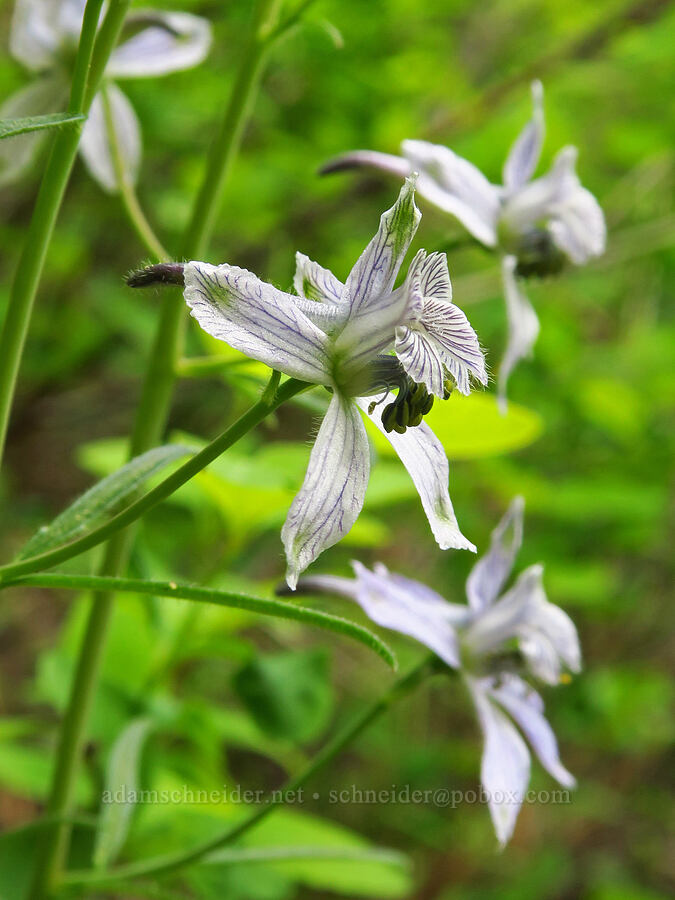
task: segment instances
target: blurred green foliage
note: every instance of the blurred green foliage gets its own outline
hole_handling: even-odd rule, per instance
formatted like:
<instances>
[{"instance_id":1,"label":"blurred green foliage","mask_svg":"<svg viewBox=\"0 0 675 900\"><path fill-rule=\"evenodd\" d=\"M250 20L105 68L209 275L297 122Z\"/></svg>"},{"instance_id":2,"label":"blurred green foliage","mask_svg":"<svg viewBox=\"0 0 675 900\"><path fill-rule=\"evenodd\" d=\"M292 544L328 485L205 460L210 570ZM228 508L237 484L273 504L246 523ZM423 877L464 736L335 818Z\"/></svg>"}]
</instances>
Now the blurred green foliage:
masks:
<instances>
[{"instance_id":1,"label":"blurred green foliage","mask_svg":"<svg viewBox=\"0 0 675 900\"><path fill-rule=\"evenodd\" d=\"M413 870L381 861L287 861L199 866L177 887L198 897L274 899L331 895L467 900L569 898L588 900L656 900L668 896L667 784L673 691L668 675L669 586L672 578L672 468L675 323L667 302L675 265L673 55L675 8L666 2L571 2L418 0L319 0L304 23L275 51L230 181L209 261L240 264L284 288L290 287L297 248L344 276L397 192L395 182L370 174L316 178L317 165L336 153L361 146L395 153L402 138L417 137L447 143L497 181L505 152L529 114L529 78L544 80L547 132L543 164L566 142L580 146L580 176L604 206L609 224L608 253L595 264L528 286L543 326L535 354L512 375L510 416L498 418L492 396L454 397L435 416L451 460L451 495L464 533L482 550L497 519L515 492L527 500L526 537L519 564L544 561L549 598L574 615L585 652L585 670L570 686L547 694L547 705L567 764L580 781L570 803L525 805L511 846L499 856L484 805L330 803L329 790L350 787L476 790L480 750L477 727L456 683L438 679L396 708L320 779L306 803L277 812L246 838L245 846L390 846L412 856ZM277 788L334 725L384 689L392 676L367 650L291 624L152 598L119 597L78 794L86 812L94 813L114 744L138 717L153 718L139 762L138 782L148 788ZM5 560L92 481L118 468L157 311L158 295L126 291L121 276L144 257L115 197L102 194L78 162L49 254L24 362L0 498L0 540ZM145 519L133 562L136 575L269 592L283 573L278 529L304 472L314 420L308 402L287 408ZM25 588L4 596L0 611L0 825L13 828L33 818L47 789L57 717L66 702L85 602ZM217 40L208 62L195 71L124 85L143 123L144 153L140 198L169 248L178 240L202 171L204 152L234 75L250 5L199 0L164 4L197 12L213 20ZM375 438L376 464L363 515L347 541L321 556L316 571L345 572L353 555L426 580L451 600L461 601L470 555L436 550L408 478ZM222 428L258 389L258 368L234 366L225 376L180 382L171 425L174 439L195 446ZM235 803L139 806L121 854L128 859L188 845L240 815ZM479 249L463 248L449 255L456 302L468 312L495 371L505 340L504 312L496 263ZM35 194L39 171L2 193L0 316ZM23 896L17 868L35 839L29 830L0 837L0 896ZM450 220L426 206L415 248L448 248L463 232ZM19 65L0 55L0 99L25 83ZM73 865L87 865L93 842L92 826L82 823L73 850ZM229 354L190 325L190 352ZM419 651L407 641L393 639L404 665ZM322 601L328 610L359 618L347 601ZM0 6L0 34L6 35L12 3ZM550 778L535 770L533 787L552 790ZM303 669L312 670L313 694L302 691ZM339 48L325 18L341 33Z\"/></svg>"}]
</instances>

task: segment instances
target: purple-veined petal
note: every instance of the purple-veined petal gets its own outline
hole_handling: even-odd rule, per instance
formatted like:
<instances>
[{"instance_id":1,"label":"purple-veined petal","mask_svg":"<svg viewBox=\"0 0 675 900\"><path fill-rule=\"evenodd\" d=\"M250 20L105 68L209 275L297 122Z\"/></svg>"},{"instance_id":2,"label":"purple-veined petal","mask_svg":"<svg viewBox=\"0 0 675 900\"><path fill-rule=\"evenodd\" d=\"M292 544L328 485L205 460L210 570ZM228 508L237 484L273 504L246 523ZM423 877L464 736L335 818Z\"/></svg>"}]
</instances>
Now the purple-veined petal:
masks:
<instances>
[{"instance_id":1,"label":"purple-veined petal","mask_svg":"<svg viewBox=\"0 0 675 900\"><path fill-rule=\"evenodd\" d=\"M319 170L320 174L330 174L336 172L349 170L362 167L375 168L403 178L412 174L413 169L408 160L398 156L374 151L358 150L343 154L328 161Z\"/></svg>"},{"instance_id":2,"label":"purple-veined petal","mask_svg":"<svg viewBox=\"0 0 675 900\"><path fill-rule=\"evenodd\" d=\"M192 315L206 332L254 359L293 377L320 384L330 384L330 367L326 349L326 336L296 307L295 298L262 281L249 271L226 264L216 266L199 262L190 262L184 267L185 287L185 299Z\"/></svg>"},{"instance_id":3,"label":"purple-veined petal","mask_svg":"<svg viewBox=\"0 0 675 900\"><path fill-rule=\"evenodd\" d=\"M57 112L65 107L68 95L68 88L66 83L53 72L35 80L7 98L0 108L0 118L7 119L20 118ZM14 181L22 177L31 167L50 134L46 131L23 134L0 141L0 186Z\"/></svg>"},{"instance_id":4,"label":"purple-veined petal","mask_svg":"<svg viewBox=\"0 0 675 900\"><path fill-rule=\"evenodd\" d=\"M111 122L119 149L120 159L124 172L124 176L128 183L134 184L137 180L142 150L140 127L135 113L128 99L114 84L109 83L95 97L82 132L79 150L88 170L93 177L105 191L112 193L120 190L114 162L114 151L111 143L105 105L104 92L110 107Z\"/></svg>"},{"instance_id":5,"label":"purple-veined petal","mask_svg":"<svg viewBox=\"0 0 675 900\"><path fill-rule=\"evenodd\" d=\"M443 361L423 325L417 324L411 327L405 326L396 329L395 351L398 358L406 372L414 381L425 385L428 391L442 398L444 394L444 380Z\"/></svg>"},{"instance_id":6,"label":"purple-veined petal","mask_svg":"<svg viewBox=\"0 0 675 900\"><path fill-rule=\"evenodd\" d=\"M129 17L128 24L149 22L146 27L116 48L111 55L106 71L107 75L114 78L138 78L158 76L194 67L204 60L210 49L212 37L210 22L200 17L182 12L165 12L157 10L140 10Z\"/></svg>"},{"instance_id":7,"label":"purple-veined petal","mask_svg":"<svg viewBox=\"0 0 675 900\"><path fill-rule=\"evenodd\" d=\"M490 547L487 553L478 560L468 577L466 587L467 596L471 609L476 613L480 613L494 603L512 570L515 559L522 543L524 501L522 497L516 497L511 503L508 510L492 533Z\"/></svg>"},{"instance_id":8,"label":"purple-veined petal","mask_svg":"<svg viewBox=\"0 0 675 900\"><path fill-rule=\"evenodd\" d=\"M505 256L502 260L502 274L506 306L508 329L507 346L499 369L498 396L500 407L503 413L506 411L506 389L509 376L518 362L530 353L537 339L540 327L537 315L529 300L520 287L516 278L515 271L517 261L514 256Z\"/></svg>"},{"instance_id":9,"label":"purple-veined petal","mask_svg":"<svg viewBox=\"0 0 675 900\"><path fill-rule=\"evenodd\" d=\"M356 589L355 598L369 618L377 624L414 638L436 653L448 665L455 668L460 666L458 642L455 630L444 613L443 607L429 603L427 597L421 597L407 586L397 583L386 574L371 572L359 563L354 561L353 565L356 576Z\"/></svg>"},{"instance_id":10,"label":"purple-veined petal","mask_svg":"<svg viewBox=\"0 0 675 900\"><path fill-rule=\"evenodd\" d=\"M31 71L41 71L54 67L63 49L76 45L80 31L86 0L16 0L10 30L10 51L13 57Z\"/></svg>"},{"instance_id":11,"label":"purple-veined petal","mask_svg":"<svg viewBox=\"0 0 675 900\"><path fill-rule=\"evenodd\" d=\"M454 378L459 392L467 396L471 390L470 376L474 376L484 386L488 380L484 357L476 334L465 314L457 305L430 298L425 300L422 311L421 324L441 351L440 356L445 366Z\"/></svg>"},{"instance_id":12,"label":"purple-veined petal","mask_svg":"<svg viewBox=\"0 0 675 900\"><path fill-rule=\"evenodd\" d=\"M575 786L575 779L563 765L560 760L557 742L554 732L543 714L543 702L539 694L516 675L504 676L500 685L490 687L490 693L517 723L543 766L559 783L566 787L571 788Z\"/></svg>"},{"instance_id":13,"label":"purple-veined petal","mask_svg":"<svg viewBox=\"0 0 675 900\"><path fill-rule=\"evenodd\" d=\"M406 179L395 204L381 216L378 232L369 243L350 272L345 287L345 296L350 305L350 321L357 318L371 306L376 305L391 295L399 269L417 229L421 215L414 202L414 177Z\"/></svg>"},{"instance_id":14,"label":"purple-veined petal","mask_svg":"<svg viewBox=\"0 0 675 900\"><path fill-rule=\"evenodd\" d=\"M286 579L290 588L295 589L298 577L324 550L338 542L352 527L362 509L370 470L370 452L365 428L357 408L352 401L335 391L313 447L303 485L293 501L281 533L288 564Z\"/></svg>"},{"instance_id":15,"label":"purple-veined petal","mask_svg":"<svg viewBox=\"0 0 675 900\"><path fill-rule=\"evenodd\" d=\"M380 407L375 408L372 414L368 412L369 401L362 398L357 401L360 407L391 444L410 476L418 492L434 536L441 549L466 549L476 552L475 545L466 539L460 531L448 491L449 472L448 460L442 445L429 426L424 422L417 426L407 429L404 434L387 433L382 425ZM394 397L390 395L381 403L382 407Z\"/></svg>"},{"instance_id":16,"label":"purple-veined petal","mask_svg":"<svg viewBox=\"0 0 675 900\"><path fill-rule=\"evenodd\" d=\"M475 166L446 147L419 140L407 140L402 143L402 152L413 169L419 172L417 188L419 194L440 209L455 216L476 239L487 246L495 246L497 242L496 228L500 205L500 189L490 183Z\"/></svg>"},{"instance_id":17,"label":"purple-veined petal","mask_svg":"<svg viewBox=\"0 0 675 900\"><path fill-rule=\"evenodd\" d=\"M446 303L452 303L452 285L450 279L446 253L432 252L427 255L425 251L420 251L414 261L419 267L419 288L422 295L427 298Z\"/></svg>"},{"instance_id":18,"label":"purple-veined petal","mask_svg":"<svg viewBox=\"0 0 675 900\"><path fill-rule=\"evenodd\" d=\"M296 271L294 277L294 287L299 297L320 303L335 304L341 304L343 297L344 286L329 270L322 267L300 252L296 252Z\"/></svg>"},{"instance_id":19,"label":"purple-veined petal","mask_svg":"<svg viewBox=\"0 0 675 900\"><path fill-rule=\"evenodd\" d=\"M520 189L532 176L539 160L544 137L543 94L543 88L541 82L535 81L531 84L533 109L532 117L512 146L505 163L503 173L504 187L510 192Z\"/></svg>"},{"instance_id":20,"label":"purple-veined petal","mask_svg":"<svg viewBox=\"0 0 675 900\"><path fill-rule=\"evenodd\" d=\"M473 699L484 738L484 746L481 765L481 784L487 796L490 813L498 840L503 848L511 838L530 778L530 754L524 741L511 721L490 699L488 692L490 679L465 678Z\"/></svg>"}]
</instances>

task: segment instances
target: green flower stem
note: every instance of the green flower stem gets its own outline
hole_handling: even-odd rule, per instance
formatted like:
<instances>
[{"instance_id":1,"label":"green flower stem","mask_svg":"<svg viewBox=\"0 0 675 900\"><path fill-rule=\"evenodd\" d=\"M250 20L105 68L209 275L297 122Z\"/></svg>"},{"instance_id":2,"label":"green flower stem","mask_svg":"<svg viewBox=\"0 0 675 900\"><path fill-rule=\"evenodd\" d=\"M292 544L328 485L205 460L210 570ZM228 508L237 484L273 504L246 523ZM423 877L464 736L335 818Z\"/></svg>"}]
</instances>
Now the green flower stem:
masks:
<instances>
[{"instance_id":1,"label":"green flower stem","mask_svg":"<svg viewBox=\"0 0 675 900\"><path fill-rule=\"evenodd\" d=\"M129 220L142 243L154 258L159 262L169 261L170 257L152 228L143 211L138 200L133 184L129 177L125 167L120 144L113 117L108 89L106 85L101 90L106 129L110 143L112 162L122 203Z\"/></svg>"},{"instance_id":2,"label":"green flower stem","mask_svg":"<svg viewBox=\"0 0 675 900\"><path fill-rule=\"evenodd\" d=\"M312 385L288 378L271 397L261 399L220 435L151 490L102 525L83 536L59 548L0 567L0 584L18 577L47 569L76 556L102 543L134 522L159 503L168 497L213 461L281 405Z\"/></svg>"},{"instance_id":3,"label":"green flower stem","mask_svg":"<svg viewBox=\"0 0 675 900\"><path fill-rule=\"evenodd\" d=\"M81 126L61 130L55 137L50 156L44 172L25 242L10 292L7 311L0 337L0 463L2 458L19 369L34 303L48 249L79 144ZM87 113L97 89L110 53L117 39L130 0L112 0L97 38L96 29L103 0L88 0L84 16L73 76L68 112L76 114Z\"/></svg>"},{"instance_id":4,"label":"green flower stem","mask_svg":"<svg viewBox=\"0 0 675 900\"><path fill-rule=\"evenodd\" d=\"M250 815L234 826L188 850L118 866L109 870L72 872L65 877L62 883L68 887L110 884L117 880L159 875L174 871L204 860L208 855L235 841L268 816L275 809L294 797L299 789L305 785L314 775L329 764L371 724L385 712L398 700L412 691L429 675L437 670L437 657L425 656L422 661L407 674L394 683L386 692L358 715L351 724L325 745L300 773L291 779L281 791L273 793Z\"/></svg>"},{"instance_id":5,"label":"green flower stem","mask_svg":"<svg viewBox=\"0 0 675 900\"><path fill-rule=\"evenodd\" d=\"M11 584L2 584L3 588L22 585L49 588L87 591L126 592L176 598L200 604L209 604L246 610L254 613L297 621L337 633L353 639L372 649L392 668L396 667L395 657L387 645L371 631L346 619L289 602L275 599L253 597L249 595L182 584L116 577L51 574L24 576Z\"/></svg>"}]
</instances>

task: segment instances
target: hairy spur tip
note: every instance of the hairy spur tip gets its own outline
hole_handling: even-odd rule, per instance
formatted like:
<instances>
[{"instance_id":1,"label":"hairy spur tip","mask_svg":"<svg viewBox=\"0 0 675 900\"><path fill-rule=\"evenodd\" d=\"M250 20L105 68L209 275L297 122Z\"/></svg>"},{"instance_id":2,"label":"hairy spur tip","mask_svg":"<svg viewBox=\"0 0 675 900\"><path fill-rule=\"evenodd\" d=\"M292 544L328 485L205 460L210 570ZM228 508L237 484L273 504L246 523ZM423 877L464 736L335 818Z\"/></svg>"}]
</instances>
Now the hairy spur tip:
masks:
<instances>
[{"instance_id":1,"label":"hairy spur tip","mask_svg":"<svg viewBox=\"0 0 675 900\"><path fill-rule=\"evenodd\" d=\"M133 288L141 288L156 285L175 285L184 286L184 265L181 263L163 263L154 265L147 266L141 269L130 272L125 278L127 285Z\"/></svg>"},{"instance_id":2,"label":"hairy spur tip","mask_svg":"<svg viewBox=\"0 0 675 900\"><path fill-rule=\"evenodd\" d=\"M319 175L325 175L343 171L347 171L353 169L358 168L358 163L348 156L338 157L328 161L319 167L317 171Z\"/></svg>"}]
</instances>

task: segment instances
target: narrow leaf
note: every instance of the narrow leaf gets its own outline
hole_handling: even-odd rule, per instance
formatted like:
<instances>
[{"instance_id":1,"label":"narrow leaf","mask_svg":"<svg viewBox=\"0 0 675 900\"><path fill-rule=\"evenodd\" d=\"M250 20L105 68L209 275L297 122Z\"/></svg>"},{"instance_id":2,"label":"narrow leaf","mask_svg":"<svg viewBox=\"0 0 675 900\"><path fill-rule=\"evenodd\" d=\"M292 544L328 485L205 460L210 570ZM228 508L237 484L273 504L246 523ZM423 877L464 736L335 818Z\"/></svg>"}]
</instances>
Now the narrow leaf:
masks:
<instances>
[{"instance_id":1,"label":"narrow leaf","mask_svg":"<svg viewBox=\"0 0 675 900\"><path fill-rule=\"evenodd\" d=\"M312 860L319 861L330 860L360 862L375 862L409 868L411 862L404 854L392 849L376 847L358 846L280 846L266 847L224 848L207 855L201 863L224 865L259 862L276 862L296 860Z\"/></svg>"},{"instance_id":2,"label":"narrow leaf","mask_svg":"<svg viewBox=\"0 0 675 900\"><path fill-rule=\"evenodd\" d=\"M32 536L20 552L18 559L22 559L43 553L53 548L68 543L93 529L130 499L142 483L174 461L195 451L191 448L179 444L159 447L140 455L90 488L48 525L42 527Z\"/></svg>"},{"instance_id":3,"label":"narrow leaf","mask_svg":"<svg viewBox=\"0 0 675 900\"><path fill-rule=\"evenodd\" d=\"M122 732L113 746L109 758L104 796L109 798L109 802L104 802L94 848L93 861L96 867L105 867L115 860L126 839L135 806L135 797L138 792L140 760L144 745L153 723L149 718L140 718L132 721Z\"/></svg>"},{"instance_id":4,"label":"narrow leaf","mask_svg":"<svg viewBox=\"0 0 675 900\"><path fill-rule=\"evenodd\" d=\"M99 591L118 591L157 596L171 596L175 598L246 610L256 613L298 621L334 632L358 641L377 653L392 669L397 670L397 660L389 646L372 631L347 619L285 601L255 597L243 594L168 582L159 582L147 580L99 576L54 574L39 574L20 577L11 582L2 582L1 589L16 585L30 585L39 587Z\"/></svg>"},{"instance_id":5,"label":"narrow leaf","mask_svg":"<svg viewBox=\"0 0 675 900\"><path fill-rule=\"evenodd\" d=\"M41 130L74 126L85 120L86 116L82 114L60 113L17 118L0 119L0 140L3 139Z\"/></svg>"}]
</instances>

